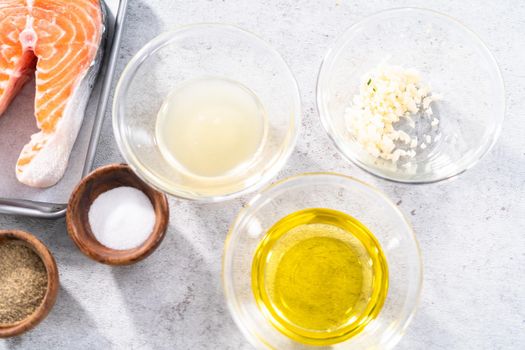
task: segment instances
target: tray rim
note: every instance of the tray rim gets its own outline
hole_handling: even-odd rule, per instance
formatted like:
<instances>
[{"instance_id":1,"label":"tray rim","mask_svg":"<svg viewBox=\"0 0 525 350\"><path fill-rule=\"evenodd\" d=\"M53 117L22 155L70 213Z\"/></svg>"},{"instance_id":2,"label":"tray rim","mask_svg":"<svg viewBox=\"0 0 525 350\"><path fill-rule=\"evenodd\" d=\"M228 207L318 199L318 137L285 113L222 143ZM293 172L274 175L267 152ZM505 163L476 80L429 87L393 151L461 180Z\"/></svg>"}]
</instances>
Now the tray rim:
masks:
<instances>
[{"instance_id":1,"label":"tray rim","mask_svg":"<svg viewBox=\"0 0 525 350\"><path fill-rule=\"evenodd\" d=\"M104 56L104 61L107 61L106 70L102 72L103 78L97 106L94 118L93 128L90 137L82 174L83 178L92 170L99 138L108 103L114 76L116 63L118 56L124 23L126 15L128 0L119 0L118 8L113 26L113 35L109 38L108 45L109 50ZM67 203L55 203L35 201L20 199L10 199L0 198L0 214L17 215L48 219L56 219L64 216L67 209Z\"/></svg>"}]
</instances>

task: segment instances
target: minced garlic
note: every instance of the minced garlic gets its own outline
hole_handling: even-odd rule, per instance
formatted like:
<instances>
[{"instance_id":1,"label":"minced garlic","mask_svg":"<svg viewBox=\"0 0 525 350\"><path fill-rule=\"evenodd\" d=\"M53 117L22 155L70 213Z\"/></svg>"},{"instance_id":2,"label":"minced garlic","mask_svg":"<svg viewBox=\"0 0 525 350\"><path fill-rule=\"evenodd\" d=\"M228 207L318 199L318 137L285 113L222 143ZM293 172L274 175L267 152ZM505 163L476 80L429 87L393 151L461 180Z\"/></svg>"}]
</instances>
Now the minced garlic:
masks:
<instances>
[{"instance_id":1,"label":"minced garlic","mask_svg":"<svg viewBox=\"0 0 525 350\"><path fill-rule=\"evenodd\" d=\"M402 157L413 158L416 154L415 149L419 143L416 136L411 137L408 133L396 128L396 123L404 121L408 128L414 129L416 125L415 121L420 118L427 117L432 126L436 127L440 121L433 117L431 103L439 98L437 94L431 94L429 86L422 83L420 75L415 69L407 69L397 66L381 65L364 76L359 90L359 94L354 96L352 103L345 112L345 116L350 133L365 150L374 157L389 160L395 163ZM420 143L427 142L422 148L426 148L430 142L429 137L425 137Z\"/></svg>"}]
</instances>

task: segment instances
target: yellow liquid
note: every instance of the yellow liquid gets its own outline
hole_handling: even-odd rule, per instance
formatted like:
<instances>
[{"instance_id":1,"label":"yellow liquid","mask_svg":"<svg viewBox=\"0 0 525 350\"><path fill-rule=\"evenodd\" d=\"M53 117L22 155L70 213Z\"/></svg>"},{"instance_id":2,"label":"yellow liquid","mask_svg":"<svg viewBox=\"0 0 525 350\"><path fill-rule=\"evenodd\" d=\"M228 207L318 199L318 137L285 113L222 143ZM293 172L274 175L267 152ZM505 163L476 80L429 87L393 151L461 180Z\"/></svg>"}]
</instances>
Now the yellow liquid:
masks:
<instances>
[{"instance_id":1,"label":"yellow liquid","mask_svg":"<svg viewBox=\"0 0 525 350\"><path fill-rule=\"evenodd\" d=\"M208 177L225 176L249 166L261 145L266 133L266 115L263 107L255 94L243 85L231 80L220 78L203 78L188 81L170 93L167 97L158 114L156 128L156 139L162 154L171 164L188 175Z\"/></svg>"},{"instance_id":2,"label":"yellow liquid","mask_svg":"<svg viewBox=\"0 0 525 350\"><path fill-rule=\"evenodd\" d=\"M344 213L330 209L314 208L296 212L280 220L268 231L256 250L252 267L252 288L259 307L274 326L281 332L290 338L302 343L316 345L329 345L338 343L348 339L362 331L368 323L378 315L386 298L388 286L388 271L385 256L377 240L365 226L354 218Z\"/></svg>"}]
</instances>

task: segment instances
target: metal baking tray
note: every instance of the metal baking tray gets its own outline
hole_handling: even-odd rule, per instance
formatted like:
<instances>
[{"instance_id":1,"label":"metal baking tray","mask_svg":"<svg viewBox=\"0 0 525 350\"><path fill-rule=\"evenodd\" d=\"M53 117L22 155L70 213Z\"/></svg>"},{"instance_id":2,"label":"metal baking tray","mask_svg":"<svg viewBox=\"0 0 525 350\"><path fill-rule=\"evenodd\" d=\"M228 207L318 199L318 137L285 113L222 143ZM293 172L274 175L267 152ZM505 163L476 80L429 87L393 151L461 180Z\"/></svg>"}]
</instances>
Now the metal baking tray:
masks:
<instances>
[{"instance_id":1,"label":"metal baking tray","mask_svg":"<svg viewBox=\"0 0 525 350\"><path fill-rule=\"evenodd\" d=\"M106 41L102 67L89 101L83 123L71 155L66 173L59 183L47 189L38 189L25 186L17 181L15 175L15 164L19 152L2 152L1 150L21 149L23 145L35 131L33 111L34 82L27 84L13 101L11 106L0 119L0 179L2 183L0 187L0 213L52 219L64 216L68 199L72 191L81 178L88 174L91 170L101 129L109 98L120 44L128 0L104 0L107 8L108 24Z\"/></svg>"}]
</instances>

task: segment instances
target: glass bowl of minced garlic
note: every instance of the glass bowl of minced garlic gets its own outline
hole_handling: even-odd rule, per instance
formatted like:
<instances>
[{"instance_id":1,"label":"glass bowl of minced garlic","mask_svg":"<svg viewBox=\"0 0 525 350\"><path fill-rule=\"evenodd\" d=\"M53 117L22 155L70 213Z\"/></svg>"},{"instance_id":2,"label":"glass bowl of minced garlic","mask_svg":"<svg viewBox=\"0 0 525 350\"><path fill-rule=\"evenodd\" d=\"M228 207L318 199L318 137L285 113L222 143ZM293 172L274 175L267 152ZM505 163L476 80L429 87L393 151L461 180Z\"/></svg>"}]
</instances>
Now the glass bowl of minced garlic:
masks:
<instances>
[{"instance_id":1,"label":"glass bowl of minced garlic","mask_svg":"<svg viewBox=\"0 0 525 350\"><path fill-rule=\"evenodd\" d=\"M413 8L403 8L381 12L365 19L351 27L336 41L324 60L319 75L317 91L317 103L322 123L338 149L352 162L376 176L403 183L429 183L451 178L470 168L489 151L498 138L504 116L505 102L502 78L493 56L478 37L456 20L433 11Z\"/></svg>"}]
</instances>

